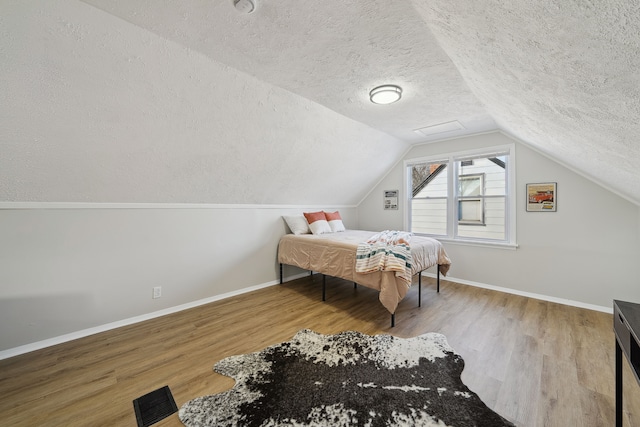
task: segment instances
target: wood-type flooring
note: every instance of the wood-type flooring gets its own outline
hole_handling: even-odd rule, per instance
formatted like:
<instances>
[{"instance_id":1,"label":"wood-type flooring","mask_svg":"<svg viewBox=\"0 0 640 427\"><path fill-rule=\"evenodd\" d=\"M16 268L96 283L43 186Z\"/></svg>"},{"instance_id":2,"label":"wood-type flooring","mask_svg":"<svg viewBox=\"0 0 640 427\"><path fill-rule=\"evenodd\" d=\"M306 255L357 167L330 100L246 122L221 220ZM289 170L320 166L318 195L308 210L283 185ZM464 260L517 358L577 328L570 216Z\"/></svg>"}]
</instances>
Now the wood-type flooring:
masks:
<instances>
[{"instance_id":1,"label":"wood-type flooring","mask_svg":"<svg viewBox=\"0 0 640 427\"><path fill-rule=\"evenodd\" d=\"M195 397L220 392L233 386L234 381L211 370L215 362L230 355L254 352L273 344L290 339L298 330L306 328L325 334L354 330L369 334L389 333L401 337L410 337L429 332L443 333L452 347L463 356L465 363L462 379L489 407L522 427L590 427L614 425L614 336L611 315L604 313L443 281L440 294L435 292L435 279L423 277L423 307L417 307L417 285L413 287L398 308L395 327L390 328L390 316L379 302L377 292L339 279L327 278L327 302L321 302L322 275L313 275L169 315L0 361L0 424L8 426L136 426L132 400L168 384L178 406ZM624 382L625 386L624 426L640 427L640 390L625 360ZM153 426L182 426L175 414Z\"/></svg>"}]
</instances>

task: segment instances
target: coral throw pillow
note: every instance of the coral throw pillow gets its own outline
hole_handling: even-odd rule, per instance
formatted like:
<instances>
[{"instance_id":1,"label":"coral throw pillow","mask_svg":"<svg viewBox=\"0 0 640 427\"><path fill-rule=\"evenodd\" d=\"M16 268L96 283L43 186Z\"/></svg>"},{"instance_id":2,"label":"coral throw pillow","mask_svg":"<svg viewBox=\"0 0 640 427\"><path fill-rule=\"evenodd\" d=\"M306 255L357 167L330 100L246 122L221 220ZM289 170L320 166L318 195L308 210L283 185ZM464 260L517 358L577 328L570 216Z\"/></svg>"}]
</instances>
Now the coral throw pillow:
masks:
<instances>
[{"instance_id":1,"label":"coral throw pillow","mask_svg":"<svg viewBox=\"0 0 640 427\"><path fill-rule=\"evenodd\" d=\"M325 216L324 212L320 211L321 212L303 213L309 225L311 232L315 235L326 233L331 233L331 228L328 223Z\"/></svg>"},{"instance_id":2,"label":"coral throw pillow","mask_svg":"<svg viewBox=\"0 0 640 427\"><path fill-rule=\"evenodd\" d=\"M345 227L340 216L339 211L337 211L332 213L324 212L327 221L333 233L334 232L340 232L345 231Z\"/></svg>"}]
</instances>

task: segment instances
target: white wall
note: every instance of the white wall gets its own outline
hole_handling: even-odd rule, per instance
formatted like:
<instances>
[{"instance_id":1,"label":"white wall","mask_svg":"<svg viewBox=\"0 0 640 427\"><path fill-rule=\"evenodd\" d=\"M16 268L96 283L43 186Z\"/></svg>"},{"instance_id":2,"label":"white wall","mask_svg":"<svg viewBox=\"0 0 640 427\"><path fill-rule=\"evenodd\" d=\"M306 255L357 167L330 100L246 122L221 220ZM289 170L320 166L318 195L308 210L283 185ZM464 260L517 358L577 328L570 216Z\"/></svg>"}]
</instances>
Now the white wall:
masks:
<instances>
[{"instance_id":1,"label":"white wall","mask_svg":"<svg viewBox=\"0 0 640 427\"><path fill-rule=\"evenodd\" d=\"M469 246L452 243L444 244L453 262L449 275L453 278L484 285L506 288L518 293L535 294L562 300L569 300L589 306L610 308L612 299L640 302L640 254L639 207L516 141L517 219L517 250L511 250ZM382 206L383 190L399 189L405 201L403 163L399 162L359 205L358 213L360 228L376 230L388 228L403 229L405 203L396 211L383 211ZM409 159L438 154L506 144L515 141L501 133L493 133L415 146L404 158ZM547 182L558 182L557 213L526 212L526 183Z\"/></svg>"},{"instance_id":2,"label":"white wall","mask_svg":"<svg viewBox=\"0 0 640 427\"><path fill-rule=\"evenodd\" d=\"M272 86L75 0L12 0L0 2L0 72L3 97L0 110L0 351L10 349L278 280L275 255L279 236L286 231L280 215L315 209L340 209L348 227L370 229L403 228L402 211L382 211L382 189L398 189L404 198L402 162L392 167L407 147L404 143L288 92ZM452 276L498 286L551 295L607 306L612 298L640 300L637 289L640 230L640 214L637 207L530 150L518 146L518 241L520 249L513 251L446 245L453 260ZM558 181L558 212L553 214L524 213L524 183L547 180ZM493 135L414 147L411 157L505 142L505 135ZM153 301L150 289L162 285L163 297ZM390 169L388 176L366 197L380 175ZM121 203L159 203L151 206L125 205ZM65 202L92 203L75 207ZM197 206L164 205L190 202ZM358 209L351 207L364 198Z\"/></svg>"},{"instance_id":3,"label":"white wall","mask_svg":"<svg viewBox=\"0 0 640 427\"><path fill-rule=\"evenodd\" d=\"M112 323L260 285L277 283L279 272L276 255L278 239L288 231L281 216L317 210L339 210L347 227L356 228L356 208L344 206L292 206L184 205L108 205L38 204L35 208L25 204L22 208L0 208L0 342L0 354L5 350ZM162 298L151 299L154 286L162 286ZM284 275L297 273L288 268Z\"/></svg>"},{"instance_id":4,"label":"white wall","mask_svg":"<svg viewBox=\"0 0 640 427\"><path fill-rule=\"evenodd\" d=\"M271 85L77 0L9 0L0 2L0 160L0 351L22 346L270 282L276 280L275 253L279 236L285 232L280 215L319 205L321 210L339 206L348 226L357 226L354 206L382 174L407 150L407 144L301 97ZM163 298L151 300L151 287L163 287ZM139 203L154 203L149 207L134 207ZM66 203L83 203L81 209ZM164 204L195 204L182 207Z\"/></svg>"}]
</instances>

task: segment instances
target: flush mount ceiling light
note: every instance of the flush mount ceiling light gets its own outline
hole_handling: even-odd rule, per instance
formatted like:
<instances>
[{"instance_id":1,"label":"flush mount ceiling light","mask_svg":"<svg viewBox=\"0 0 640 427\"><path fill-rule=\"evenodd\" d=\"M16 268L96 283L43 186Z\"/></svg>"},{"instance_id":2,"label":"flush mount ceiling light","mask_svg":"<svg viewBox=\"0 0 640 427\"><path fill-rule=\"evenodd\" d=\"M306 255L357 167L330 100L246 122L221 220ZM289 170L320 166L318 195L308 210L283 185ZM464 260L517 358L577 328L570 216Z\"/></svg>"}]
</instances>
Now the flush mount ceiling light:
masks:
<instances>
[{"instance_id":1,"label":"flush mount ceiling light","mask_svg":"<svg viewBox=\"0 0 640 427\"><path fill-rule=\"evenodd\" d=\"M239 11L243 13L252 13L255 9L255 0L233 0L235 8Z\"/></svg>"},{"instance_id":2,"label":"flush mount ceiling light","mask_svg":"<svg viewBox=\"0 0 640 427\"><path fill-rule=\"evenodd\" d=\"M378 104L390 104L397 101L401 98L402 92L402 88L398 86L394 85L383 85L375 88L371 90L369 94L371 102Z\"/></svg>"}]
</instances>

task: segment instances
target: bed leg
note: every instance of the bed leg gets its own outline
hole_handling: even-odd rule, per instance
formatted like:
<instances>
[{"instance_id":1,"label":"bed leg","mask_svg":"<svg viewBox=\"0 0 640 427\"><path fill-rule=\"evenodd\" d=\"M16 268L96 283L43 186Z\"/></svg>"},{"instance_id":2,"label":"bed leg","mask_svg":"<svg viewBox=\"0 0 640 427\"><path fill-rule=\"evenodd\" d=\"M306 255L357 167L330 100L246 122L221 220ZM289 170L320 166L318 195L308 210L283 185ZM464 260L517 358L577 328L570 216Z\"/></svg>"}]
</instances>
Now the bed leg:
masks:
<instances>
[{"instance_id":1,"label":"bed leg","mask_svg":"<svg viewBox=\"0 0 640 427\"><path fill-rule=\"evenodd\" d=\"M437 291L439 294L440 288L440 264L438 264L437 267Z\"/></svg>"},{"instance_id":2,"label":"bed leg","mask_svg":"<svg viewBox=\"0 0 640 427\"><path fill-rule=\"evenodd\" d=\"M395 327L395 313L392 313L391 316L391 327Z\"/></svg>"},{"instance_id":3,"label":"bed leg","mask_svg":"<svg viewBox=\"0 0 640 427\"><path fill-rule=\"evenodd\" d=\"M422 288L421 283L422 272L420 271L418 274L419 278L418 285L419 285L418 292L418 307L421 307L422 292Z\"/></svg>"},{"instance_id":4,"label":"bed leg","mask_svg":"<svg viewBox=\"0 0 640 427\"><path fill-rule=\"evenodd\" d=\"M283 284L283 264L281 263L279 264L280 276L280 284Z\"/></svg>"},{"instance_id":5,"label":"bed leg","mask_svg":"<svg viewBox=\"0 0 640 427\"><path fill-rule=\"evenodd\" d=\"M322 288L322 300L323 302L326 301L326 277L323 273Z\"/></svg>"}]
</instances>

